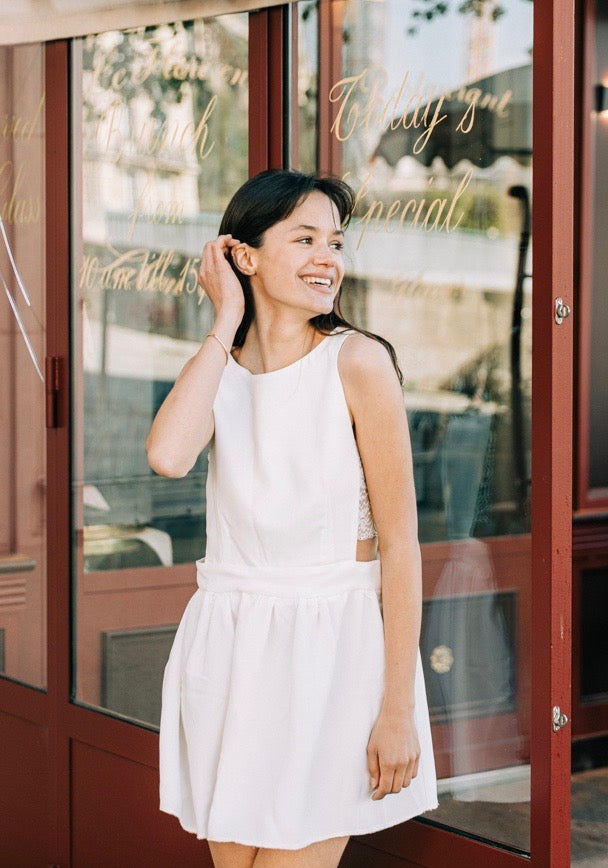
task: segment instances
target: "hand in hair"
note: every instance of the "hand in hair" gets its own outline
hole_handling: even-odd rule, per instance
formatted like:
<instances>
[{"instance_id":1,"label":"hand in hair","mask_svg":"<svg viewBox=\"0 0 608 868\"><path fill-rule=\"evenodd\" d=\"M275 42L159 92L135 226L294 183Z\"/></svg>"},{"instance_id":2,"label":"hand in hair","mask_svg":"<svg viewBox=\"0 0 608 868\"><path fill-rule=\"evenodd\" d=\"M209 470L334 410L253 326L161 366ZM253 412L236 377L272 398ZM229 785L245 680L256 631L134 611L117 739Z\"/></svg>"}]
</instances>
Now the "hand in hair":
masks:
<instances>
[{"instance_id":1,"label":"hand in hair","mask_svg":"<svg viewBox=\"0 0 608 868\"><path fill-rule=\"evenodd\" d=\"M227 258L231 255L231 250L241 243L229 234L225 234L205 244L202 255L198 278L198 282L205 291L214 307L216 316L229 311L242 316L244 311L244 299L242 287Z\"/></svg>"}]
</instances>

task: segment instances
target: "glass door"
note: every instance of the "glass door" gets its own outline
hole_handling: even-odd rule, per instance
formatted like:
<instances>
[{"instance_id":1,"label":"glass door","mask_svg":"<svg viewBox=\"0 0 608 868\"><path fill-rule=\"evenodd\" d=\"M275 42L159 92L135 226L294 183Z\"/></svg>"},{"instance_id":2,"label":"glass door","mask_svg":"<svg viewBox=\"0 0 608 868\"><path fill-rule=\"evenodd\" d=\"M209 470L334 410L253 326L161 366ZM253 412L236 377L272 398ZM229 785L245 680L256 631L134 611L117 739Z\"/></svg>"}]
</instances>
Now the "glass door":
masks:
<instances>
[{"instance_id":1,"label":"glass door","mask_svg":"<svg viewBox=\"0 0 608 868\"><path fill-rule=\"evenodd\" d=\"M403 395L413 442L425 600L421 643L439 779L440 808L424 817L425 830L403 832L404 856L428 865L428 842L466 860L518 857L567 865L569 775L559 723L568 709L570 524L571 320L556 318L555 297L572 302L571 166L566 151L572 148L572 40L566 3L560 28L546 4L510 0L436 4L391 0L306 3L298 3L298 127L293 154L296 167L311 167L310 119L318 119L317 166L343 176L357 191L356 211L347 236L347 273L340 307L359 326L387 337L396 349L405 380ZM551 138L551 99L559 100L563 128ZM549 798L559 793L563 810L545 814ZM552 54L558 41L568 48L557 67ZM550 540L560 527L559 552ZM553 706L558 706L556 731L552 723Z\"/></svg>"},{"instance_id":2,"label":"glass door","mask_svg":"<svg viewBox=\"0 0 608 868\"><path fill-rule=\"evenodd\" d=\"M0 390L0 675L39 688L47 687L46 630L47 551L46 497L46 426L52 427L47 399L53 374L45 369L46 331L45 206L45 88L44 47L39 44L0 48L0 364L2 371Z\"/></svg>"},{"instance_id":3,"label":"glass door","mask_svg":"<svg viewBox=\"0 0 608 868\"><path fill-rule=\"evenodd\" d=\"M212 307L196 280L202 245L216 235L222 213L233 191L246 180L248 169L248 14L242 13L130 31L113 31L85 38L74 46L74 81L78 98L75 191L73 320L73 495L75 532L74 693L77 701L155 728L159 722L162 673L179 618L192 591L192 565L204 550L206 449L186 479L159 478L148 465L144 444L151 422L184 363L195 353L212 320Z\"/></svg>"}]
</instances>

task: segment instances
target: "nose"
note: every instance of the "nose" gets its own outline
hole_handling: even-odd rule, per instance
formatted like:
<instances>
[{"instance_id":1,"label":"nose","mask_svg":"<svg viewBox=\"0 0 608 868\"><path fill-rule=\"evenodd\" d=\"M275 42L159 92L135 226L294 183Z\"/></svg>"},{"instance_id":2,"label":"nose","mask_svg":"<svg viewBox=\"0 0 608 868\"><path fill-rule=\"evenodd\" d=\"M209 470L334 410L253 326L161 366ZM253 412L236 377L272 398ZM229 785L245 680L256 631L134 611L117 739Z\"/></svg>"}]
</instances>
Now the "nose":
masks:
<instances>
[{"instance_id":1,"label":"nose","mask_svg":"<svg viewBox=\"0 0 608 868\"><path fill-rule=\"evenodd\" d=\"M315 263L322 264L328 263L332 264L335 262L337 251L324 242L320 242L315 249L313 259Z\"/></svg>"}]
</instances>

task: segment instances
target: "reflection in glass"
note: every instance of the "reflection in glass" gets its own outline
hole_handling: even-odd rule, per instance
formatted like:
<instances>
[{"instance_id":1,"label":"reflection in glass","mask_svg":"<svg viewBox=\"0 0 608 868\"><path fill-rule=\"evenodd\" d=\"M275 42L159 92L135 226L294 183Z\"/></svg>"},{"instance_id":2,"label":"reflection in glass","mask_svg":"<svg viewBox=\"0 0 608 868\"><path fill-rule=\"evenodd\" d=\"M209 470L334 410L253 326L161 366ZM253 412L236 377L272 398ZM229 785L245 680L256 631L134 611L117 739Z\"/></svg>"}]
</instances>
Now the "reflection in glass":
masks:
<instances>
[{"instance_id":1,"label":"reflection in glass","mask_svg":"<svg viewBox=\"0 0 608 868\"><path fill-rule=\"evenodd\" d=\"M608 367L603 349L608 321L608 307L606 303L606 276L608 266L605 241L606 225L605 191L607 182L608 152L608 126L606 111L593 115L591 132L592 140L591 152L592 192L592 239L591 246L592 268L589 325L589 386L588 435L589 466L587 483L591 497L608 497L608 462L606 458L606 444L608 437L608 414L606 410ZM589 47L589 53L594 59L594 72L593 81L605 84L608 65L608 11L604 3L595 0L592 13L594 24L595 44Z\"/></svg>"},{"instance_id":2,"label":"reflection in glass","mask_svg":"<svg viewBox=\"0 0 608 868\"><path fill-rule=\"evenodd\" d=\"M151 422L185 362L195 353L213 318L213 309L196 280L203 244L217 235L220 218L231 194L246 180L248 168L248 15L238 14L129 31L111 31L75 42L75 53L81 68L81 103L76 109L75 166L76 214L74 242L74 306L75 384L73 487L76 525L81 543L76 553L77 613L76 698L154 725L158 722L161 677L172 634L195 582L191 566L205 548L206 449L185 479L157 477L148 465L144 444Z\"/></svg>"},{"instance_id":3,"label":"reflection in glass","mask_svg":"<svg viewBox=\"0 0 608 868\"><path fill-rule=\"evenodd\" d=\"M297 95L298 115L291 127L296 134L297 148L297 164L293 167L303 172L313 173L317 171L318 165L318 40L319 19L318 14L318 0L302 0L296 6L298 15L297 24L298 47L297 70Z\"/></svg>"},{"instance_id":4,"label":"reflection in glass","mask_svg":"<svg viewBox=\"0 0 608 868\"><path fill-rule=\"evenodd\" d=\"M397 350L405 379L404 397L411 430L424 570L424 616L421 642L440 785L440 808L427 819L525 851L529 845L529 676L531 309L529 202L532 178L532 4L513 0L437 4L432 10L416 0L349 0L341 8L343 41L342 68L335 70L330 95L333 137L341 144L342 173L357 191L356 212L347 237L349 267L341 307L356 324L387 337Z\"/></svg>"},{"instance_id":5,"label":"reflection in glass","mask_svg":"<svg viewBox=\"0 0 608 868\"><path fill-rule=\"evenodd\" d=\"M0 399L0 674L40 688L46 686L46 586L47 564L46 539L46 445L44 359L46 346L45 223L45 91L43 45L36 44L14 47L0 47L0 364L2 372Z\"/></svg>"}]
</instances>

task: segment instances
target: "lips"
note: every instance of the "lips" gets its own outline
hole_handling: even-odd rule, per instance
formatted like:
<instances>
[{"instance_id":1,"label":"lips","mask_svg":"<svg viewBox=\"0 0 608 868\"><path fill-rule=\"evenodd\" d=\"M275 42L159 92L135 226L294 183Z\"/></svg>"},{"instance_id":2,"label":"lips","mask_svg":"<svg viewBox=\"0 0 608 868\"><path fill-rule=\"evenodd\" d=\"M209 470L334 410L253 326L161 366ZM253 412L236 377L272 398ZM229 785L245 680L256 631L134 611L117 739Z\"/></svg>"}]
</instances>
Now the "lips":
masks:
<instances>
[{"instance_id":1,"label":"lips","mask_svg":"<svg viewBox=\"0 0 608 868\"><path fill-rule=\"evenodd\" d=\"M330 289L333 284L332 278L324 276L318 275L306 275L301 278L307 285L312 286L316 288L326 289Z\"/></svg>"}]
</instances>

